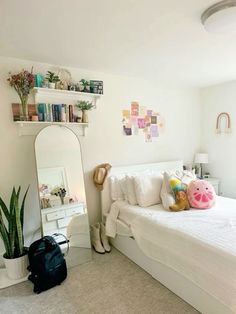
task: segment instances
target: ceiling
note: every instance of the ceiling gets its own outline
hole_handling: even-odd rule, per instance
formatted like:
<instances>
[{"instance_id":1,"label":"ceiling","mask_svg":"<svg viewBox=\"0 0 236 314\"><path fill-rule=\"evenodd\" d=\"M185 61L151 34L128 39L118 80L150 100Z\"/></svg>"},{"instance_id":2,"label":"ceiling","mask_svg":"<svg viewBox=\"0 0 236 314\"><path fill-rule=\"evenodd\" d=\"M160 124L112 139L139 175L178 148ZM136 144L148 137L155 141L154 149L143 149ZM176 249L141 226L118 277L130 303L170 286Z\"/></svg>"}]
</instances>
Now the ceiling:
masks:
<instances>
[{"instance_id":1,"label":"ceiling","mask_svg":"<svg viewBox=\"0 0 236 314\"><path fill-rule=\"evenodd\" d=\"M49 63L76 67L115 74L141 77L146 79L168 81L200 87L236 79L236 35L216 35L207 33L202 26L200 20L201 13L209 6L218 1L212 0L88 0L42 0L38 1L26 0L0 0L0 55L20 58Z\"/></svg>"}]
</instances>

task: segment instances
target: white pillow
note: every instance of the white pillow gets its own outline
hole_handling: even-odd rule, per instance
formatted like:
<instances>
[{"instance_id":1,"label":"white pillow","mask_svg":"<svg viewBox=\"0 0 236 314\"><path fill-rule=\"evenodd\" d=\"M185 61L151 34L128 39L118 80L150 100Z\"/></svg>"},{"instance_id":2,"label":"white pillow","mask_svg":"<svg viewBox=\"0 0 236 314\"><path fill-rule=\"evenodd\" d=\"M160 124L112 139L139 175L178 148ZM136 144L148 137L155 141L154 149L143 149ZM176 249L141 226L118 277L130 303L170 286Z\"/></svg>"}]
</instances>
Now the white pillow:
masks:
<instances>
[{"instance_id":1,"label":"white pillow","mask_svg":"<svg viewBox=\"0 0 236 314\"><path fill-rule=\"evenodd\" d=\"M127 198L128 202L132 205L136 205L138 204L136 196L134 182L134 177L136 176L130 175L126 175L126 182L127 194Z\"/></svg>"},{"instance_id":2,"label":"white pillow","mask_svg":"<svg viewBox=\"0 0 236 314\"><path fill-rule=\"evenodd\" d=\"M120 175L116 176L113 176L109 177L110 185L110 194L111 198L113 201L120 200L124 200L124 194L123 194L120 182L125 176L126 175Z\"/></svg>"},{"instance_id":3,"label":"white pillow","mask_svg":"<svg viewBox=\"0 0 236 314\"><path fill-rule=\"evenodd\" d=\"M169 210L169 207L175 204L175 198L173 193L170 187L169 182L170 177L168 173L165 172L163 175L163 181L160 196L161 196L162 204L165 209Z\"/></svg>"},{"instance_id":4,"label":"white pillow","mask_svg":"<svg viewBox=\"0 0 236 314\"><path fill-rule=\"evenodd\" d=\"M159 175L153 174L144 174L146 175L139 176L135 176L134 179L135 192L137 200L139 206L146 207L157 204L161 203L160 194L161 189L162 185L163 177L160 173Z\"/></svg>"},{"instance_id":5,"label":"white pillow","mask_svg":"<svg viewBox=\"0 0 236 314\"><path fill-rule=\"evenodd\" d=\"M125 177L120 180L119 181L119 185L120 183L121 190L123 194L124 199L127 201L129 201L128 198L128 191L126 177Z\"/></svg>"}]
</instances>

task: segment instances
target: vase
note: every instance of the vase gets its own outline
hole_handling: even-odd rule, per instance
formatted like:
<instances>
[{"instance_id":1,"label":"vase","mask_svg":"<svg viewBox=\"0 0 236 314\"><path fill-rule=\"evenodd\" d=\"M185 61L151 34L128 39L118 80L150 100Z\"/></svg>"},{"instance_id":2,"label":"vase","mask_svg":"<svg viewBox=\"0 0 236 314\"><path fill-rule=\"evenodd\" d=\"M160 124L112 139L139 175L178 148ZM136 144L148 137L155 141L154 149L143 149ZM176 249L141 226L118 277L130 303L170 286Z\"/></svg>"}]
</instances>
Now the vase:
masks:
<instances>
[{"instance_id":1,"label":"vase","mask_svg":"<svg viewBox=\"0 0 236 314\"><path fill-rule=\"evenodd\" d=\"M60 197L61 203L61 205L64 205L64 197Z\"/></svg>"},{"instance_id":2,"label":"vase","mask_svg":"<svg viewBox=\"0 0 236 314\"><path fill-rule=\"evenodd\" d=\"M28 106L27 101L28 103L28 97L24 97L26 98L22 99L20 106L20 120L23 121L27 121L29 120L28 111Z\"/></svg>"},{"instance_id":3,"label":"vase","mask_svg":"<svg viewBox=\"0 0 236 314\"><path fill-rule=\"evenodd\" d=\"M6 268L7 274L10 279L14 279L15 280L23 278L27 276L29 272L28 273L27 267L29 263L28 262L28 254L26 254L22 256L17 258L9 259L3 257Z\"/></svg>"},{"instance_id":4,"label":"vase","mask_svg":"<svg viewBox=\"0 0 236 314\"><path fill-rule=\"evenodd\" d=\"M88 115L87 110L83 110L82 113L82 123L88 123Z\"/></svg>"},{"instance_id":5,"label":"vase","mask_svg":"<svg viewBox=\"0 0 236 314\"><path fill-rule=\"evenodd\" d=\"M80 123L82 122L83 113L80 109L78 112L77 122Z\"/></svg>"}]
</instances>

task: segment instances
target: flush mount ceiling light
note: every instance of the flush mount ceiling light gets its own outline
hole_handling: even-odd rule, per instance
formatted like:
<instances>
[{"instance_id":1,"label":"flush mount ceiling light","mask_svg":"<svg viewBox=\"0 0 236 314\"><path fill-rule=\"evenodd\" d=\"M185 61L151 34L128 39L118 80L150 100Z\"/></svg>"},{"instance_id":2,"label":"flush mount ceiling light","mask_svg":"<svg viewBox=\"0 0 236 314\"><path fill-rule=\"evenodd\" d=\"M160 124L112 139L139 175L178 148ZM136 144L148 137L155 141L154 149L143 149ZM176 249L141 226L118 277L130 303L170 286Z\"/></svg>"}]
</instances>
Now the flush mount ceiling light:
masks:
<instances>
[{"instance_id":1,"label":"flush mount ceiling light","mask_svg":"<svg viewBox=\"0 0 236 314\"><path fill-rule=\"evenodd\" d=\"M202 23L207 31L213 33L236 33L236 0L225 0L215 4L210 7L202 14L201 19Z\"/></svg>"}]
</instances>

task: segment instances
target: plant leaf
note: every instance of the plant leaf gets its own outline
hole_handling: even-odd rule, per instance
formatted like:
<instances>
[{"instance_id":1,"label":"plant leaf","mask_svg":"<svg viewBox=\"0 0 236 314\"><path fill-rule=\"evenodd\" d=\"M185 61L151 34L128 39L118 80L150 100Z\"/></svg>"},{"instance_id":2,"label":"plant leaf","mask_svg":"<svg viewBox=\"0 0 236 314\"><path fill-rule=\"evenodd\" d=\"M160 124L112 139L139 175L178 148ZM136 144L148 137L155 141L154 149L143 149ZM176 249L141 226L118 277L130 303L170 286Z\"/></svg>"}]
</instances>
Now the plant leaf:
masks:
<instances>
[{"instance_id":1,"label":"plant leaf","mask_svg":"<svg viewBox=\"0 0 236 314\"><path fill-rule=\"evenodd\" d=\"M21 186L20 185L17 192L17 196L19 200L19 198L21 189Z\"/></svg>"},{"instance_id":2,"label":"plant leaf","mask_svg":"<svg viewBox=\"0 0 236 314\"><path fill-rule=\"evenodd\" d=\"M2 240L3 240L6 252L6 256L10 258L13 257L13 253L11 248L9 238L9 234L5 225L4 224L4 223L1 212L0 210L0 232Z\"/></svg>"},{"instance_id":3,"label":"plant leaf","mask_svg":"<svg viewBox=\"0 0 236 314\"><path fill-rule=\"evenodd\" d=\"M20 256L23 255L24 248L23 237L22 229L21 224L21 216L20 212L19 201L17 197L16 193L14 193L15 212L15 214L16 230L17 236L19 247L19 254Z\"/></svg>"},{"instance_id":4,"label":"plant leaf","mask_svg":"<svg viewBox=\"0 0 236 314\"><path fill-rule=\"evenodd\" d=\"M23 231L24 219L24 209L26 197L28 193L30 186L31 185L29 185L24 195L22 202L20 212L20 216L22 229Z\"/></svg>"},{"instance_id":5,"label":"plant leaf","mask_svg":"<svg viewBox=\"0 0 236 314\"><path fill-rule=\"evenodd\" d=\"M9 240L11 248L11 249L14 253L15 245L15 227L16 229L15 222L15 196L17 199L20 192L20 187L17 192L17 194L14 186L13 189L11 196L10 203L10 217L8 225L9 227Z\"/></svg>"},{"instance_id":6,"label":"plant leaf","mask_svg":"<svg viewBox=\"0 0 236 314\"><path fill-rule=\"evenodd\" d=\"M5 216L9 223L10 215L10 214L6 205L0 196L0 206Z\"/></svg>"}]
</instances>

